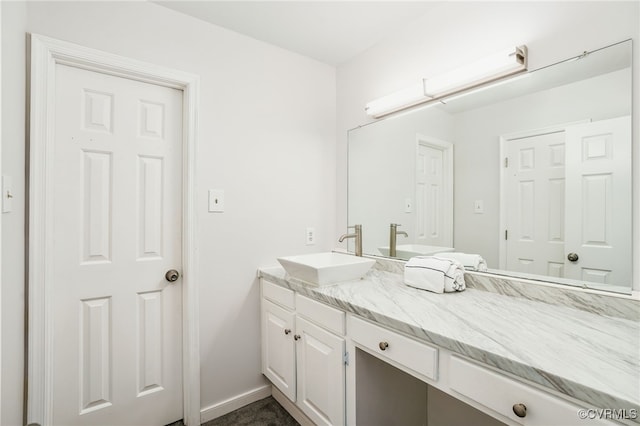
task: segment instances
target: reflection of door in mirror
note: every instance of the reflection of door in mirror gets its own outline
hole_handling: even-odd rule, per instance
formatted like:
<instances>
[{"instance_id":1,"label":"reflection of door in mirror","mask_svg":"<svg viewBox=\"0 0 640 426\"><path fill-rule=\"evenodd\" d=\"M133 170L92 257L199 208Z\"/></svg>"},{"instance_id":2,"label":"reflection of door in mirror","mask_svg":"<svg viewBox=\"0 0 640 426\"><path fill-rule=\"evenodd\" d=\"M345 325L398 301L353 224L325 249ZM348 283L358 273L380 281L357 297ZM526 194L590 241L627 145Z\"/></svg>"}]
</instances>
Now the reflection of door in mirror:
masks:
<instances>
[{"instance_id":1,"label":"reflection of door in mirror","mask_svg":"<svg viewBox=\"0 0 640 426\"><path fill-rule=\"evenodd\" d=\"M631 200L632 193L631 184L631 120L629 116L568 127L566 131L566 225L565 229L566 245L565 249L566 277L583 281L610 285L631 282L632 219L629 213L632 209ZM566 260L569 253L575 253L577 258L573 261Z\"/></svg>"},{"instance_id":2,"label":"reflection of door in mirror","mask_svg":"<svg viewBox=\"0 0 640 426\"><path fill-rule=\"evenodd\" d=\"M445 248L453 247L453 144L449 142L438 140L434 138L418 135L417 140L416 173L416 230L415 243L428 246L437 246Z\"/></svg>"},{"instance_id":3,"label":"reflection of door in mirror","mask_svg":"<svg viewBox=\"0 0 640 426\"><path fill-rule=\"evenodd\" d=\"M589 123L569 125L564 128L549 129L533 132L526 136L505 140L506 148L504 195L505 222L504 252L501 258L501 268L529 274L545 275L585 282L612 284L630 282L631 219L628 213L631 209L631 160L628 154L630 147L630 116Z\"/></svg>"},{"instance_id":4,"label":"reflection of door in mirror","mask_svg":"<svg viewBox=\"0 0 640 426\"><path fill-rule=\"evenodd\" d=\"M505 163L506 192L505 197L506 215L505 234L506 248L505 265L501 264L501 269L540 275L548 275L556 277L564 277L564 221L565 177L565 137L564 130L550 133L542 133L507 141L506 146L507 159Z\"/></svg>"}]
</instances>

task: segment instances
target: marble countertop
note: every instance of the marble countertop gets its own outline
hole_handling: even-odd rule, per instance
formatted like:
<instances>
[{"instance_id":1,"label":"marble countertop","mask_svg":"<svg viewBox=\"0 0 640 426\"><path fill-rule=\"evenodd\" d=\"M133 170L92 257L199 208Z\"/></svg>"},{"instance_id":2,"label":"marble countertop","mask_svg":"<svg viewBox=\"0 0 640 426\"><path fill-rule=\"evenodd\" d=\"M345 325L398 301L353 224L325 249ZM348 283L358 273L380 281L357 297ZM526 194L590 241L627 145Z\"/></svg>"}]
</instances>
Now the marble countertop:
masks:
<instances>
[{"instance_id":1,"label":"marble countertop","mask_svg":"<svg viewBox=\"0 0 640 426\"><path fill-rule=\"evenodd\" d=\"M561 306L469 288L463 292L438 294L412 288L403 284L401 274L372 269L362 280L343 282L332 286L312 287L287 276L281 267L259 269L259 275L270 281L322 302L431 343L585 402L585 408L640 409L640 322L596 314L566 306Z\"/></svg>"}]
</instances>

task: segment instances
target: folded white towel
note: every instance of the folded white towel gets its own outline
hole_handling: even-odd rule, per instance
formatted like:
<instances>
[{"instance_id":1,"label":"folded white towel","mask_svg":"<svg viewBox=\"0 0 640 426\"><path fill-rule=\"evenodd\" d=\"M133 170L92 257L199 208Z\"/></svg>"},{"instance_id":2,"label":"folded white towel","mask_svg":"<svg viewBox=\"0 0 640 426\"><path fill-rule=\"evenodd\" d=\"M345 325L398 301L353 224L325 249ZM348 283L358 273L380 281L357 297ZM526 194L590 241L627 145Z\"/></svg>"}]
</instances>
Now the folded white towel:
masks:
<instances>
[{"instance_id":1,"label":"folded white towel","mask_svg":"<svg viewBox=\"0 0 640 426\"><path fill-rule=\"evenodd\" d=\"M409 259L405 265L404 272L404 283L413 287L439 293L447 292L462 291L466 288L464 280L464 268L462 264L454 259L447 259L430 256L418 256Z\"/></svg>"},{"instance_id":2,"label":"folded white towel","mask_svg":"<svg viewBox=\"0 0 640 426\"><path fill-rule=\"evenodd\" d=\"M463 265L466 270L477 271L487 271L487 266L486 262L484 258L478 254L470 254L459 252L442 252L434 254L435 257L450 259L454 259L458 261Z\"/></svg>"}]
</instances>

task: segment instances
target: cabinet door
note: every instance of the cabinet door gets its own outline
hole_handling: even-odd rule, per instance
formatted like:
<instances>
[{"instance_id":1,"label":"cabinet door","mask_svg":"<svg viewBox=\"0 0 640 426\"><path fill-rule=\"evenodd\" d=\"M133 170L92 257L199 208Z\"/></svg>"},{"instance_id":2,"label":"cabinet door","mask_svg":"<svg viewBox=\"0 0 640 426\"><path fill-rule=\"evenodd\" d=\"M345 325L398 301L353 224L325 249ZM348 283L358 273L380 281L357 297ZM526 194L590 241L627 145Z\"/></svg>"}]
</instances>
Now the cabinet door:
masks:
<instances>
[{"instance_id":1,"label":"cabinet door","mask_svg":"<svg viewBox=\"0 0 640 426\"><path fill-rule=\"evenodd\" d=\"M294 313L263 299L262 304L262 373L292 401L296 400L295 364L294 325Z\"/></svg>"},{"instance_id":2,"label":"cabinet door","mask_svg":"<svg viewBox=\"0 0 640 426\"><path fill-rule=\"evenodd\" d=\"M296 336L300 336L297 342L297 369L298 405L307 416L317 425L343 425L345 421L345 373L344 360L345 340L321 328L298 316L296 320Z\"/></svg>"}]
</instances>

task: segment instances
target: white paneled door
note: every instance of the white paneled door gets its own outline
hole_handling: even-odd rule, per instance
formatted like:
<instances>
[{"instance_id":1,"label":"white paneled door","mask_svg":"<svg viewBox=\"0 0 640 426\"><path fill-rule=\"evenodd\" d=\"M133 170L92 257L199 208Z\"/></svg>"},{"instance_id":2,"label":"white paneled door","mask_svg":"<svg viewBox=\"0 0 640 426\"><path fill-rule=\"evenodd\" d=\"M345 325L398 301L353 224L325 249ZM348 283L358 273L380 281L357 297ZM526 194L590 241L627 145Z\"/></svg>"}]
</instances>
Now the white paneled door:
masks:
<instances>
[{"instance_id":1,"label":"white paneled door","mask_svg":"<svg viewBox=\"0 0 640 426\"><path fill-rule=\"evenodd\" d=\"M542 134L510 141L507 145L508 168L506 174L506 224L507 228L506 251L506 270L558 277L565 277L564 244L565 232L565 134L561 131L556 133Z\"/></svg>"},{"instance_id":2,"label":"white paneled door","mask_svg":"<svg viewBox=\"0 0 640 426\"><path fill-rule=\"evenodd\" d=\"M59 425L163 425L182 418L182 279L170 283L164 275L168 270L182 270L182 91L62 65L56 65L55 106L53 224L54 247L53 264L53 347L53 423Z\"/></svg>"},{"instance_id":3,"label":"white paneled door","mask_svg":"<svg viewBox=\"0 0 640 426\"><path fill-rule=\"evenodd\" d=\"M631 117L623 117L567 127L566 134L567 145L566 228L566 256L570 253L575 254L572 261L567 262L567 277L600 284L630 285L632 281L631 271L632 225L631 153Z\"/></svg>"},{"instance_id":4,"label":"white paneled door","mask_svg":"<svg viewBox=\"0 0 640 426\"><path fill-rule=\"evenodd\" d=\"M448 247L453 246L452 224L453 216L452 207L452 160L448 157L452 155L452 143L423 139L419 137L417 148L416 163L416 233L414 241L419 244Z\"/></svg>"}]
</instances>

